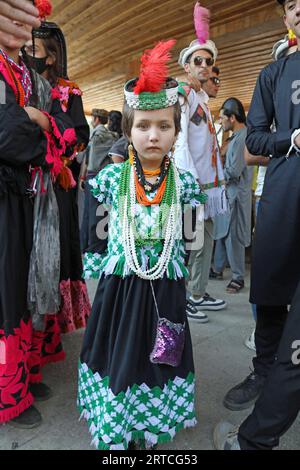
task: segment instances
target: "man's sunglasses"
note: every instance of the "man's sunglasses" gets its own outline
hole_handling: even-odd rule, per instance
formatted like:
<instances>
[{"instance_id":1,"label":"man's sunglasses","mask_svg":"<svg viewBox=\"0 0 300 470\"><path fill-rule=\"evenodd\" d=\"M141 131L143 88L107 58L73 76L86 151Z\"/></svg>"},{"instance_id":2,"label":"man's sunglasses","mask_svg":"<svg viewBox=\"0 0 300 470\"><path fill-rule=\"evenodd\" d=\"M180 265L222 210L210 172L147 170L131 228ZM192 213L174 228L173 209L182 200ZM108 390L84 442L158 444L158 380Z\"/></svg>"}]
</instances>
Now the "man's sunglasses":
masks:
<instances>
[{"instance_id":1,"label":"man's sunglasses","mask_svg":"<svg viewBox=\"0 0 300 470\"><path fill-rule=\"evenodd\" d=\"M210 80L215 84L213 85L219 86L221 82L220 78L216 77L210 77Z\"/></svg>"},{"instance_id":2,"label":"man's sunglasses","mask_svg":"<svg viewBox=\"0 0 300 470\"><path fill-rule=\"evenodd\" d=\"M194 65L197 66L202 66L202 65L205 60L207 67L213 66L214 62L214 60L213 58L209 58L198 56L197 55L194 59Z\"/></svg>"}]
</instances>

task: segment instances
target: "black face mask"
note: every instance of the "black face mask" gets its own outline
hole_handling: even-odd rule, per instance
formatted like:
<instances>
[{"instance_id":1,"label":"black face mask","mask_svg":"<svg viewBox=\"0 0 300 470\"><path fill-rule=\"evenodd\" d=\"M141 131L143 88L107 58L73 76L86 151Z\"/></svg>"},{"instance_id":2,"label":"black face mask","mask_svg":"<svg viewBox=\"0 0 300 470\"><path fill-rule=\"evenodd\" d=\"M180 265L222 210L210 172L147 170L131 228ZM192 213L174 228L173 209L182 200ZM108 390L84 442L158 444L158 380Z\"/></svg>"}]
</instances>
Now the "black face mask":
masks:
<instances>
[{"instance_id":1,"label":"black face mask","mask_svg":"<svg viewBox=\"0 0 300 470\"><path fill-rule=\"evenodd\" d=\"M31 67L39 74L43 74L47 68L48 66L48 64L46 64L46 61L48 57L40 58L30 56L27 54L28 59Z\"/></svg>"}]
</instances>

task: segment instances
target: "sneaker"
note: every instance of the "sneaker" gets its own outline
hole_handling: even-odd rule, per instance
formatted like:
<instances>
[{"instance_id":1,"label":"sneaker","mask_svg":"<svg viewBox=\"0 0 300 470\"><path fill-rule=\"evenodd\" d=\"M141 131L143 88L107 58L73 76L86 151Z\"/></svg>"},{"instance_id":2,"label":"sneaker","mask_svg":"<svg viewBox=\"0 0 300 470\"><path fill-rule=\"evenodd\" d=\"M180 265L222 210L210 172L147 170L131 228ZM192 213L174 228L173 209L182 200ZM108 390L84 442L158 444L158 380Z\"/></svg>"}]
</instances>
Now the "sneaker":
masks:
<instances>
[{"instance_id":1,"label":"sneaker","mask_svg":"<svg viewBox=\"0 0 300 470\"><path fill-rule=\"evenodd\" d=\"M216 299L212 298L209 294L205 293L203 297L198 300L197 300L192 297L191 296L189 300L192 305L196 308L202 310L207 310L216 311L224 309L228 306L227 305L225 301L220 299Z\"/></svg>"},{"instance_id":2,"label":"sneaker","mask_svg":"<svg viewBox=\"0 0 300 470\"><path fill-rule=\"evenodd\" d=\"M47 384L41 383L32 383L34 384L30 384L29 389L35 400L36 401L45 401L52 397L53 394L51 388L46 385Z\"/></svg>"},{"instance_id":3,"label":"sneaker","mask_svg":"<svg viewBox=\"0 0 300 470\"><path fill-rule=\"evenodd\" d=\"M42 422L42 418L40 412L32 405L28 408L22 413L17 417L13 419L8 422L11 426L22 429L32 429L39 426Z\"/></svg>"},{"instance_id":4,"label":"sneaker","mask_svg":"<svg viewBox=\"0 0 300 470\"><path fill-rule=\"evenodd\" d=\"M245 346L249 349L256 352L255 339L255 328L254 328L249 337L248 335L244 342Z\"/></svg>"},{"instance_id":5,"label":"sneaker","mask_svg":"<svg viewBox=\"0 0 300 470\"><path fill-rule=\"evenodd\" d=\"M223 421L219 423L214 429L213 438L214 445L217 450L241 450L238 439L238 432L239 428L232 425L231 423Z\"/></svg>"},{"instance_id":6,"label":"sneaker","mask_svg":"<svg viewBox=\"0 0 300 470\"><path fill-rule=\"evenodd\" d=\"M238 411L243 410L248 408L254 404L258 398L263 388L265 381L265 377L259 375L254 372L250 372L252 373L242 382L236 386L231 389L226 395L223 402L224 406L229 409L233 411Z\"/></svg>"},{"instance_id":7,"label":"sneaker","mask_svg":"<svg viewBox=\"0 0 300 470\"><path fill-rule=\"evenodd\" d=\"M200 323L206 323L209 321L207 315L204 313L198 310L193 305L191 301L187 301L186 310L187 315L188 319L197 321Z\"/></svg>"},{"instance_id":8,"label":"sneaker","mask_svg":"<svg viewBox=\"0 0 300 470\"><path fill-rule=\"evenodd\" d=\"M215 269L211 268L210 271L209 275L209 279L222 280L223 280L223 273L221 272L217 272L213 270Z\"/></svg>"}]
</instances>

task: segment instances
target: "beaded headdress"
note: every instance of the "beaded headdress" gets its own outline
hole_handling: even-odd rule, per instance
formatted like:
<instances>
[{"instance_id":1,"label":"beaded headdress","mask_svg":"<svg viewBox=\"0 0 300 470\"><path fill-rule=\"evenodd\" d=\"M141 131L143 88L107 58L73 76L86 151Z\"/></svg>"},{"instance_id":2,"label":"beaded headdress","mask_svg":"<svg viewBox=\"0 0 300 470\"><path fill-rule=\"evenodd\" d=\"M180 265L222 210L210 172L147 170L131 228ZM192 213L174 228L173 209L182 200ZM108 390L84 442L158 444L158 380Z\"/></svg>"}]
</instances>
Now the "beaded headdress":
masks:
<instances>
[{"instance_id":1,"label":"beaded headdress","mask_svg":"<svg viewBox=\"0 0 300 470\"><path fill-rule=\"evenodd\" d=\"M178 100L178 84L176 80L168 76L168 71L167 62L171 59L170 50L175 44L176 40L160 41L152 50L146 50L141 59L140 77L127 82L124 89L125 99L129 107L138 110L153 110L166 108L176 104Z\"/></svg>"},{"instance_id":2,"label":"beaded headdress","mask_svg":"<svg viewBox=\"0 0 300 470\"><path fill-rule=\"evenodd\" d=\"M61 59L59 63L59 77L66 79L68 79L67 68L67 50L65 38L63 33L59 26L55 22L42 21L41 25L38 29L33 29L32 33L34 39L37 38L43 39L52 38L56 40L59 46Z\"/></svg>"},{"instance_id":3,"label":"beaded headdress","mask_svg":"<svg viewBox=\"0 0 300 470\"><path fill-rule=\"evenodd\" d=\"M33 29L32 33L33 41L33 53L34 51L34 39L37 38L41 39L54 38L59 45L60 51L61 62L59 65L60 71L59 76L62 78L67 79L67 50L65 38L63 32L57 24L53 22L46 21L46 18L50 16L52 12L52 3L48 0L32 0L39 12L39 16L41 20L41 24L39 28Z\"/></svg>"}]
</instances>

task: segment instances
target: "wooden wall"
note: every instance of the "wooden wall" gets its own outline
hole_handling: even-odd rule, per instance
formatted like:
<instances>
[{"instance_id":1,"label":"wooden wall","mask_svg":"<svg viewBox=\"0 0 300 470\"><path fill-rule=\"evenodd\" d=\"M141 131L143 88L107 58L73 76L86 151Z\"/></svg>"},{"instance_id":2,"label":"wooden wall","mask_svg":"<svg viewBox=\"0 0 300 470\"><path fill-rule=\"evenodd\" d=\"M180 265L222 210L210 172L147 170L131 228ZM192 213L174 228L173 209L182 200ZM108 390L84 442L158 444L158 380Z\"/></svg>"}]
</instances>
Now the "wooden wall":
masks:
<instances>
[{"instance_id":1,"label":"wooden wall","mask_svg":"<svg viewBox=\"0 0 300 470\"><path fill-rule=\"evenodd\" d=\"M84 106L88 114L94 106L109 109L121 109L123 101L123 86L125 81L138 73L141 52L159 40L173 38L177 39L170 68L170 75L183 79L182 71L176 63L180 50L195 38L193 23L193 12L195 0L53 0L54 12L51 19L59 23L67 37L69 62L69 77L78 82L84 92ZM271 61L272 45L286 33L276 0L203 0L202 4L210 8L212 13L211 38L215 41L219 51L218 65L221 70L222 86L217 99L211 101L211 108L216 111L228 96L237 96L248 108L259 71Z\"/></svg>"}]
</instances>

